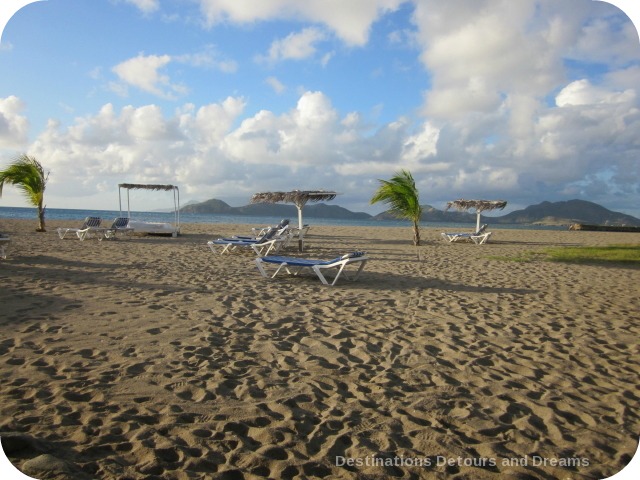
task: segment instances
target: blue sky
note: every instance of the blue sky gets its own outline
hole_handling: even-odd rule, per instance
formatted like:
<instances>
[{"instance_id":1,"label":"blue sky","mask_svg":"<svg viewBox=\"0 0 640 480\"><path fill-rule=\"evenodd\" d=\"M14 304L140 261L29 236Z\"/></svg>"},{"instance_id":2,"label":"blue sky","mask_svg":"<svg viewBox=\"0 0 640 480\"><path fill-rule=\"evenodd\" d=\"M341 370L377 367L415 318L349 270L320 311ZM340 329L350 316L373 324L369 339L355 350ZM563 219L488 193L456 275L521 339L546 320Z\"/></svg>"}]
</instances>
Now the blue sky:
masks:
<instances>
[{"instance_id":1,"label":"blue sky","mask_svg":"<svg viewBox=\"0 0 640 480\"><path fill-rule=\"evenodd\" d=\"M536 203L581 198L640 217L640 44L635 26L624 12L609 3L587 0L304 0L47 0L26 5L10 19L1 35L0 55L0 163L4 165L20 152L36 156L51 173L46 198L48 208L117 208L118 183L167 183L179 185L183 202L219 198L234 206L247 204L253 192L298 189L330 189L342 193L333 203L358 211L379 212L385 207L367 205L378 183L402 168L411 170L418 184L422 203L441 208L455 198L506 199L509 211ZM173 201L144 193L135 199L134 208L152 209ZM26 206L16 189L6 187L0 205Z\"/></svg>"}]
</instances>

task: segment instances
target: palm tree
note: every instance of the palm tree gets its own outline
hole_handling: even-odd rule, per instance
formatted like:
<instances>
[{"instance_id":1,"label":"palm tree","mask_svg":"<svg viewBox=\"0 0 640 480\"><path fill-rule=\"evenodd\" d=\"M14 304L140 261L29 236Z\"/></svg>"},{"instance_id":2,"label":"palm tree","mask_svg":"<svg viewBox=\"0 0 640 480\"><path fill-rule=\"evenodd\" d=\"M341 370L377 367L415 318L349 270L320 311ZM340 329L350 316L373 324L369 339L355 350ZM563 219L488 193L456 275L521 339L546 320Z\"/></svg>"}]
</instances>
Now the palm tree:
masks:
<instances>
[{"instance_id":1,"label":"palm tree","mask_svg":"<svg viewBox=\"0 0 640 480\"><path fill-rule=\"evenodd\" d=\"M44 193L49 173L45 173L43 168L39 161L33 157L23 154L18 157L5 169L0 171L0 198L2 194L2 189L5 183L12 184L18 187L27 198L30 203L38 208L38 219L39 223L36 231L45 232L45 208L43 204Z\"/></svg>"},{"instance_id":2,"label":"palm tree","mask_svg":"<svg viewBox=\"0 0 640 480\"><path fill-rule=\"evenodd\" d=\"M420 246L420 240L419 223L422 213L422 208L419 202L419 197L415 182L410 172L406 170L402 170L389 180L379 180L380 186L371 199L369 204L373 204L382 201L390 206L389 213L398 218L411 220L413 224L413 231L414 235L413 242L415 246Z\"/></svg>"}]
</instances>

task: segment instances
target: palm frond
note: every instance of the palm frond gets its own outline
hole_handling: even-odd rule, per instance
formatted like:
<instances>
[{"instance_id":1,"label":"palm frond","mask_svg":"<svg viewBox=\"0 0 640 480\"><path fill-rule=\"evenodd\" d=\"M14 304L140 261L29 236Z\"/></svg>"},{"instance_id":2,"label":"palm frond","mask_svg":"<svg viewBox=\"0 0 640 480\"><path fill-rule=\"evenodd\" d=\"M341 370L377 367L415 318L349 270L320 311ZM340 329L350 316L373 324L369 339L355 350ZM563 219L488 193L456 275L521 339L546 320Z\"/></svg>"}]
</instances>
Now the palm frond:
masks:
<instances>
[{"instance_id":1,"label":"palm frond","mask_svg":"<svg viewBox=\"0 0 640 480\"><path fill-rule=\"evenodd\" d=\"M419 201L419 197L415 182L411 174L407 170L402 170L389 180L379 180L380 186L370 201L371 205L378 202L383 202L389 206L389 212L396 217L412 220L420 217L422 210Z\"/></svg>"},{"instance_id":2,"label":"palm frond","mask_svg":"<svg viewBox=\"0 0 640 480\"><path fill-rule=\"evenodd\" d=\"M374 194L370 201L371 204L382 202L389 206L388 212L397 218L410 220L413 224L414 232L414 244L418 246L420 242L419 229L419 223L422 212L422 208L420 205L418 191L411 173L405 170L401 170L394 175L390 180L379 180L380 184L379 188Z\"/></svg>"},{"instance_id":3,"label":"palm frond","mask_svg":"<svg viewBox=\"0 0 640 480\"><path fill-rule=\"evenodd\" d=\"M26 196L30 203L37 205L41 202L44 192L47 180L47 175L45 175L42 165L34 158L27 155L21 155L10 165L5 169L0 172L0 197L2 194L2 189L5 183L14 185Z\"/></svg>"},{"instance_id":4,"label":"palm frond","mask_svg":"<svg viewBox=\"0 0 640 480\"><path fill-rule=\"evenodd\" d=\"M5 184L11 184L17 187L20 192L25 196L30 203L38 209L39 226L37 231L45 231L44 224L45 207L43 206L44 194L48 177L39 161L34 158L27 155L20 155L6 168L0 171L0 198Z\"/></svg>"}]
</instances>

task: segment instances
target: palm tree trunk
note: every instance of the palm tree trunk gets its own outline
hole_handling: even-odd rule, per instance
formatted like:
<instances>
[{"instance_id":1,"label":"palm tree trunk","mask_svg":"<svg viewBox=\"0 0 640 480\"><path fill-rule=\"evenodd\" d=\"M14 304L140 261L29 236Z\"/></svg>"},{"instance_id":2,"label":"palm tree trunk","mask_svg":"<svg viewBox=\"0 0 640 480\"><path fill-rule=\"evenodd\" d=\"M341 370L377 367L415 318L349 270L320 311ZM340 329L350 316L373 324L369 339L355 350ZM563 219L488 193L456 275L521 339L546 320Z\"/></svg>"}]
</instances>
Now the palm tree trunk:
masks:
<instances>
[{"instance_id":1,"label":"palm tree trunk","mask_svg":"<svg viewBox=\"0 0 640 480\"><path fill-rule=\"evenodd\" d=\"M413 241L415 246L419 246L420 244L420 239L419 224L416 222L414 222L413 227L414 234L414 238Z\"/></svg>"},{"instance_id":2,"label":"palm tree trunk","mask_svg":"<svg viewBox=\"0 0 640 480\"><path fill-rule=\"evenodd\" d=\"M38 205L38 227L36 231L41 232L46 232L45 223L45 213L46 207L43 207L41 201Z\"/></svg>"}]
</instances>

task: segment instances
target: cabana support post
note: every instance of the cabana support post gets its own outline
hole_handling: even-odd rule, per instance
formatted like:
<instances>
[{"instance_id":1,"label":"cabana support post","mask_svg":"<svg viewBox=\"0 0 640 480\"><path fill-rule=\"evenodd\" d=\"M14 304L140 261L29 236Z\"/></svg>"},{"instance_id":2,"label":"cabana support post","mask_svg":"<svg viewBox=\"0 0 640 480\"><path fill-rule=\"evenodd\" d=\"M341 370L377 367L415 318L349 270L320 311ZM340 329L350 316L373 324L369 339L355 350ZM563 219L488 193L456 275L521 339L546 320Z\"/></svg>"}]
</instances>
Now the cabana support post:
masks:
<instances>
[{"instance_id":1,"label":"cabana support post","mask_svg":"<svg viewBox=\"0 0 640 480\"><path fill-rule=\"evenodd\" d=\"M123 183L119 185L119 206L120 216L122 216L122 210L121 189L126 189L127 193L127 218L131 219L130 198L129 190L140 190L163 191L173 191L174 205L174 229L173 236L177 236L180 232L180 218L179 211L180 207L179 192L179 187L172 185L144 184L137 184Z\"/></svg>"}]
</instances>

